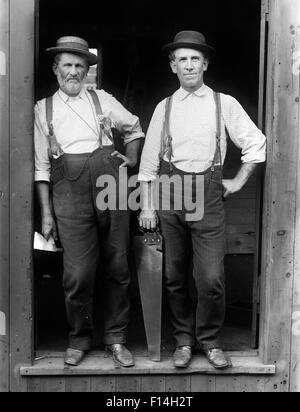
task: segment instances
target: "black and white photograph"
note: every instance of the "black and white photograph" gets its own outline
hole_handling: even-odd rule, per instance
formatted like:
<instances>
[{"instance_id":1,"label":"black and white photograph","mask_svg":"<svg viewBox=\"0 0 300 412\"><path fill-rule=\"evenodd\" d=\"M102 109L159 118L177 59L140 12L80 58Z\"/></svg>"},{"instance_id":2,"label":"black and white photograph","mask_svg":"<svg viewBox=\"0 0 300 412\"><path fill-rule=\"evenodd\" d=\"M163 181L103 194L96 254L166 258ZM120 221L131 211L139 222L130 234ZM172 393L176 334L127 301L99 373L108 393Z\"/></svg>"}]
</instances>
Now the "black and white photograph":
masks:
<instances>
[{"instance_id":1,"label":"black and white photograph","mask_svg":"<svg viewBox=\"0 0 300 412\"><path fill-rule=\"evenodd\" d=\"M100 0L0 0L0 393L80 392L99 393L100 408L155 409L200 406L201 393L300 392L300 0L117 0L109 2Z\"/></svg>"}]
</instances>

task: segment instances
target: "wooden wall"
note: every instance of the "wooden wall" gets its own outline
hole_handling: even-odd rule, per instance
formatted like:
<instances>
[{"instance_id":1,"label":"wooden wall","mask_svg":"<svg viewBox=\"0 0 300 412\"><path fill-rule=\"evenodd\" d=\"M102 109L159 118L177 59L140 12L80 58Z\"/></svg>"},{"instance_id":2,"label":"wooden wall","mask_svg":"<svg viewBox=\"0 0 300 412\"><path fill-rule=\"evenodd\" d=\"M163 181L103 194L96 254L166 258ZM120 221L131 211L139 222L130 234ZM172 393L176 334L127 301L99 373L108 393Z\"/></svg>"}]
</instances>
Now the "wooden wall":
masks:
<instances>
[{"instance_id":1,"label":"wooden wall","mask_svg":"<svg viewBox=\"0 0 300 412\"><path fill-rule=\"evenodd\" d=\"M9 332L8 328L9 284L9 225L9 155L9 109L8 105L9 99L9 76L8 69L9 47L9 37L8 33L9 25L9 9L7 0L0 0L0 95L0 392L6 392L8 389L8 373L8 350L9 340L8 336Z\"/></svg>"},{"instance_id":2,"label":"wooden wall","mask_svg":"<svg viewBox=\"0 0 300 412\"><path fill-rule=\"evenodd\" d=\"M5 274L10 266L10 288L11 298L9 310L6 291L8 286L8 278L1 275L0 313L3 305L9 315L10 345L10 391L125 391L139 392L156 391L239 392L300 391L300 271L299 264L300 248L299 201L300 191L299 174L300 170L299 121L299 74L297 61L300 54L300 2L295 0L262 0L269 22L269 37L268 44L266 132L268 139L268 160L264 186L264 206L261 291L262 295L260 342L260 354L266 364L276 364L277 374L273 377L259 377L251 375L231 376L184 375L178 376L127 376L101 377L57 377L20 378L18 366L32 363L32 277L31 254L32 219L32 120L34 78L34 0L0 1L2 19L6 16L8 3L10 10L10 33L9 44L11 52L9 58L10 97L9 101L10 123L9 164L3 153L8 153L7 128L3 127L9 113L1 98L0 178L1 268ZM0 337L0 357L1 365L0 390L7 390L8 360L7 353L8 335ZM6 48L8 43L7 33L1 21L0 46ZM3 233L10 237L10 262L6 261L7 251L3 242ZM6 79L0 72L1 92L8 93ZM8 170L11 178L8 192Z\"/></svg>"},{"instance_id":3,"label":"wooden wall","mask_svg":"<svg viewBox=\"0 0 300 412\"><path fill-rule=\"evenodd\" d=\"M26 378L27 388L27 392L112 392L134 392L139 393L143 392L147 393L152 392L217 392L275 392L279 391L280 387L269 386L269 378L261 376L219 376L197 375L182 375L178 376L174 375L166 376L162 375L160 376L120 376L114 377L110 376L104 377L62 377L44 377Z\"/></svg>"},{"instance_id":4,"label":"wooden wall","mask_svg":"<svg viewBox=\"0 0 300 412\"><path fill-rule=\"evenodd\" d=\"M300 2L292 0L269 0L269 30L266 115L266 132L268 139L268 157L265 181L265 187L263 231L262 270L263 275L261 287L262 301L262 318L260 335L261 339L260 350L265 362L276 363L278 372L276 377L269 382L272 386L276 385L284 391L300 391L300 370L299 322L299 293L300 285L299 266L300 246L299 205L299 154L299 72L295 70L295 53L299 53L300 35ZM283 385L284 382L290 382L290 384Z\"/></svg>"},{"instance_id":5,"label":"wooden wall","mask_svg":"<svg viewBox=\"0 0 300 412\"><path fill-rule=\"evenodd\" d=\"M33 120L34 86L35 14L35 0L14 0L9 2L10 28L10 54L9 63L10 87L9 91L10 135L9 151L10 167L9 171L10 179L9 239L10 255L9 267L10 271L10 360L10 391L20 390L22 382L19 378L18 369L20 364L28 364L32 363L33 347L32 279L33 275L32 264L33 222L32 204L33 194Z\"/></svg>"}]
</instances>

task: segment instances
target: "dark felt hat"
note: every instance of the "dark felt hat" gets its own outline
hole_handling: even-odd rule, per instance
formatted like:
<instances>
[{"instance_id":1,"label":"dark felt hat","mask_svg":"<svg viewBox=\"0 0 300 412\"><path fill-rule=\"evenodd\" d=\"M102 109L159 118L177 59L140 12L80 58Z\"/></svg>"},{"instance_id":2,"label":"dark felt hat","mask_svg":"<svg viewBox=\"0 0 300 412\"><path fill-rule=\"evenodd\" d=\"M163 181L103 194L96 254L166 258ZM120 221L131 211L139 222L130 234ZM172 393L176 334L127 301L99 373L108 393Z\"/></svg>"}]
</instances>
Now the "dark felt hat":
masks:
<instances>
[{"instance_id":1,"label":"dark felt hat","mask_svg":"<svg viewBox=\"0 0 300 412\"><path fill-rule=\"evenodd\" d=\"M83 55L87 58L89 64L94 65L98 63L98 57L89 51L89 46L87 42L83 39L78 37L70 36L66 36L58 39L57 42L56 47L47 48L45 52L53 56L60 53L72 53L76 54Z\"/></svg>"},{"instance_id":2,"label":"dark felt hat","mask_svg":"<svg viewBox=\"0 0 300 412\"><path fill-rule=\"evenodd\" d=\"M189 48L197 50L203 52L209 56L215 55L215 49L207 44L205 37L202 33L195 31L180 31L175 37L173 42L166 45L162 48L166 52L170 52L175 50L179 48Z\"/></svg>"}]
</instances>

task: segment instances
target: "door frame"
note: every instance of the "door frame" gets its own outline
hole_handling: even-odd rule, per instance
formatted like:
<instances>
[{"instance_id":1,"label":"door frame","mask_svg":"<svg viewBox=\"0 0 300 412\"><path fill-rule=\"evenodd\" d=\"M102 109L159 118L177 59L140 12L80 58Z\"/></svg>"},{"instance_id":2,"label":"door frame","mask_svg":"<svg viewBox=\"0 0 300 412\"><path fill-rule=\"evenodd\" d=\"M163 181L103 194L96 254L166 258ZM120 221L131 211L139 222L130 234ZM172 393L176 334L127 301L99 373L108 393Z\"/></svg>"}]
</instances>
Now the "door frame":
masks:
<instances>
[{"instance_id":1,"label":"door frame","mask_svg":"<svg viewBox=\"0 0 300 412\"><path fill-rule=\"evenodd\" d=\"M300 226L296 206L299 202L300 189L297 175L300 171L299 134L299 89L299 76L291 76L293 60L288 52L299 42L299 34L288 33L288 28L300 26L299 19L295 12L295 2L291 0L262 0L262 6L269 6L269 28L266 103L266 132L268 143L268 158L264 183L264 201L262 239L260 342L259 351L262 361L266 364L277 362L278 374L269 381L270 388L276 386L287 390L290 373L291 347L299 348L299 336L293 334L292 315L300 304L299 299L300 280L299 282ZM35 13L38 0L15 0L9 2L10 25L9 42L10 53L9 58L9 125L10 135L9 169L10 175L9 208L10 257L9 261L10 283L9 327L10 331L10 391L26 390L24 381L19 376L19 366L32 364L34 351L33 328L33 267L32 256L33 234L33 131L35 30ZM277 202L277 194L281 191L287 195L288 202ZM293 355L292 361L295 366L300 357L299 350L297 355ZM281 139L284 135L289 141Z\"/></svg>"}]
</instances>

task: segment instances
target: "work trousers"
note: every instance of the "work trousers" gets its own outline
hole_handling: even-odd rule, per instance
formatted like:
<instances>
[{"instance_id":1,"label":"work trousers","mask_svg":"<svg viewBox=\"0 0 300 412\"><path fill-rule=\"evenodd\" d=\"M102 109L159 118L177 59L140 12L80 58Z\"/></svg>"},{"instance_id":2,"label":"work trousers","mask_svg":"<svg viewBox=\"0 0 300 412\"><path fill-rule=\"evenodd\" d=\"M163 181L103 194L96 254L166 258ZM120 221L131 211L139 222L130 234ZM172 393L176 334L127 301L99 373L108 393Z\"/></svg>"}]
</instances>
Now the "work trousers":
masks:
<instances>
[{"instance_id":1,"label":"work trousers","mask_svg":"<svg viewBox=\"0 0 300 412\"><path fill-rule=\"evenodd\" d=\"M193 346L196 340L202 349L220 347L219 337L224 321L225 311L224 247L225 243L225 216L223 200L222 171L220 167L216 167L213 171L209 170L203 174L204 184L204 215L201 221L186 221L186 210L172 210L172 191L171 195L171 210L158 210L159 218L164 241L164 283L171 314L171 321L174 331L174 337L178 346L187 345ZM189 258L192 254L193 272L197 293L196 317L192 308L188 284ZM162 161L160 174L171 176L177 175L182 178L187 174L173 166L172 170L167 162ZM197 174L191 174L194 183ZM195 184L192 191L195 199Z\"/></svg>"},{"instance_id":2,"label":"work trousers","mask_svg":"<svg viewBox=\"0 0 300 412\"><path fill-rule=\"evenodd\" d=\"M59 234L63 249L64 257L64 271L63 280L67 317L70 326L69 345L73 349L87 350L91 348L93 333L93 303L95 279L100 258L106 276L104 338L104 344L125 343L130 307L129 294L130 276L128 266L129 234L129 211L110 210L100 211L97 207L96 200L100 189L96 187L97 178L105 174L114 177L118 184L118 170L122 161L111 156L113 146L101 148L90 154L63 154L59 159L53 159L51 178L53 186L53 197L54 209L57 220Z\"/></svg>"}]
</instances>

